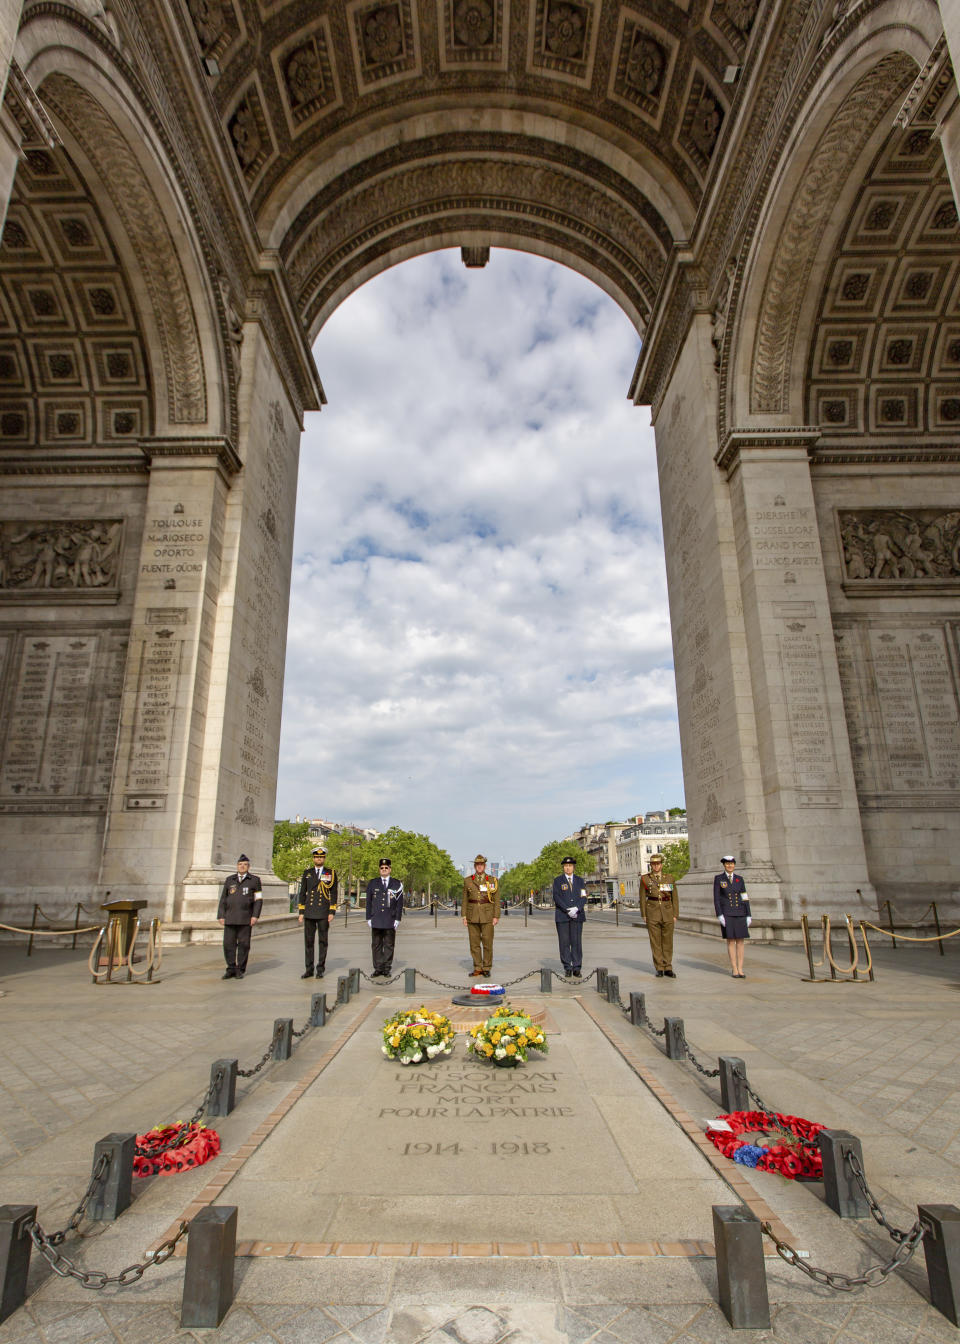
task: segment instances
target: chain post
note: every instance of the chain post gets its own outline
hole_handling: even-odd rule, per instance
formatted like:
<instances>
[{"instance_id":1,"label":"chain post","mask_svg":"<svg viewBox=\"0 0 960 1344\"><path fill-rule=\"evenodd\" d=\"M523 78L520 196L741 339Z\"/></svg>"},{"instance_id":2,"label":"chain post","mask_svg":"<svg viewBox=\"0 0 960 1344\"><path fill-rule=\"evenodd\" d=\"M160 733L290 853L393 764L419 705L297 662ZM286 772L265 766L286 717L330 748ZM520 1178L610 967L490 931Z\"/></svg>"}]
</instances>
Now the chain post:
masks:
<instances>
[{"instance_id":1,"label":"chain post","mask_svg":"<svg viewBox=\"0 0 960 1344\"><path fill-rule=\"evenodd\" d=\"M540 993L552 993L552 970L543 966L540 970Z\"/></svg>"},{"instance_id":2,"label":"chain post","mask_svg":"<svg viewBox=\"0 0 960 1344\"><path fill-rule=\"evenodd\" d=\"M276 1061L285 1061L291 1057L292 1045L293 1019L288 1018L275 1019L272 1058Z\"/></svg>"},{"instance_id":3,"label":"chain post","mask_svg":"<svg viewBox=\"0 0 960 1344\"><path fill-rule=\"evenodd\" d=\"M327 1014L326 997L325 993L316 993L311 995L311 1006L310 1025L314 1027L321 1027L325 1025Z\"/></svg>"},{"instance_id":4,"label":"chain post","mask_svg":"<svg viewBox=\"0 0 960 1344\"><path fill-rule=\"evenodd\" d=\"M827 1204L842 1219L858 1219L871 1216L869 1205L847 1161L847 1155L853 1153L863 1170L862 1148L859 1140L847 1131L823 1129L817 1137L823 1164L824 1198Z\"/></svg>"},{"instance_id":5,"label":"chain post","mask_svg":"<svg viewBox=\"0 0 960 1344\"><path fill-rule=\"evenodd\" d=\"M596 978L596 989L598 993L605 994L606 990L607 967L597 967L595 972Z\"/></svg>"},{"instance_id":6,"label":"chain post","mask_svg":"<svg viewBox=\"0 0 960 1344\"><path fill-rule=\"evenodd\" d=\"M939 953L941 956L945 956L943 942L941 935L941 927L939 919L937 907L935 902L930 902L937 934Z\"/></svg>"},{"instance_id":7,"label":"chain post","mask_svg":"<svg viewBox=\"0 0 960 1344\"><path fill-rule=\"evenodd\" d=\"M359 967L354 967L349 970L350 991L351 995L359 993L360 989L360 980L361 972Z\"/></svg>"},{"instance_id":8,"label":"chain post","mask_svg":"<svg viewBox=\"0 0 960 1344\"><path fill-rule=\"evenodd\" d=\"M678 1017L665 1017L664 1021L666 1052L668 1059L680 1061L684 1059L686 1054L686 1046L683 1019Z\"/></svg>"},{"instance_id":9,"label":"chain post","mask_svg":"<svg viewBox=\"0 0 960 1344\"><path fill-rule=\"evenodd\" d=\"M891 902L888 899L885 903L886 905L890 930L892 948L896 949L897 945L894 933L894 925Z\"/></svg>"},{"instance_id":10,"label":"chain post","mask_svg":"<svg viewBox=\"0 0 960 1344\"><path fill-rule=\"evenodd\" d=\"M960 1209L952 1205L931 1205L918 1205L918 1216L923 1229L923 1244L926 1261L931 1304L955 1326L960 1326Z\"/></svg>"},{"instance_id":11,"label":"chain post","mask_svg":"<svg viewBox=\"0 0 960 1344\"><path fill-rule=\"evenodd\" d=\"M180 1327L185 1328L217 1328L234 1300L234 1273L238 1211L237 1206L208 1206L200 1211L190 1223L181 1307Z\"/></svg>"},{"instance_id":12,"label":"chain post","mask_svg":"<svg viewBox=\"0 0 960 1344\"><path fill-rule=\"evenodd\" d=\"M606 982L606 998L609 1003L619 1004L619 976L615 975L608 975Z\"/></svg>"},{"instance_id":13,"label":"chain post","mask_svg":"<svg viewBox=\"0 0 960 1344\"><path fill-rule=\"evenodd\" d=\"M802 913L801 920L802 933L805 951L808 960L809 978L811 982L815 982L817 978L816 975L810 933L808 916Z\"/></svg>"},{"instance_id":14,"label":"chain post","mask_svg":"<svg viewBox=\"0 0 960 1344\"><path fill-rule=\"evenodd\" d=\"M404 970L404 994L416 994L416 968L411 967Z\"/></svg>"},{"instance_id":15,"label":"chain post","mask_svg":"<svg viewBox=\"0 0 960 1344\"><path fill-rule=\"evenodd\" d=\"M92 1196L87 1211L88 1217L94 1221L113 1221L120 1216L131 1203L133 1170L136 1142L136 1133L112 1133L99 1140L95 1145L93 1167L94 1172L102 1155L107 1157L108 1165Z\"/></svg>"},{"instance_id":16,"label":"chain post","mask_svg":"<svg viewBox=\"0 0 960 1344\"><path fill-rule=\"evenodd\" d=\"M339 976L337 982L337 991L336 1006L344 1005L349 1002L350 994L349 977L345 976Z\"/></svg>"},{"instance_id":17,"label":"chain post","mask_svg":"<svg viewBox=\"0 0 960 1344\"><path fill-rule=\"evenodd\" d=\"M756 1330L769 1328L771 1323L761 1225L755 1214L743 1205L712 1207L719 1305L733 1330Z\"/></svg>"},{"instance_id":18,"label":"chain post","mask_svg":"<svg viewBox=\"0 0 960 1344\"><path fill-rule=\"evenodd\" d=\"M718 1062L720 1073L721 1103L724 1112L728 1114L752 1109L749 1096L745 1063L742 1058L730 1056L718 1056Z\"/></svg>"},{"instance_id":19,"label":"chain post","mask_svg":"<svg viewBox=\"0 0 960 1344\"><path fill-rule=\"evenodd\" d=\"M36 1220L37 1206L17 1205L2 1205L0 1209L0 1323L5 1320L25 1302L27 1294L27 1283L32 1245L31 1238L27 1229Z\"/></svg>"},{"instance_id":20,"label":"chain post","mask_svg":"<svg viewBox=\"0 0 960 1344\"><path fill-rule=\"evenodd\" d=\"M644 1021L646 1017L645 1000L645 994L631 991L629 999L630 1007L630 1020L633 1026L642 1027Z\"/></svg>"},{"instance_id":21,"label":"chain post","mask_svg":"<svg viewBox=\"0 0 960 1344\"><path fill-rule=\"evenodd\" d=\"M236 1058L231 1059L225 1058L214 1061L211 1067L210 1094L206 1109L209 1116L225 1116L230 1114L236 1105L236 1089L238 1062Z\"/></svg>"}]
</instances>

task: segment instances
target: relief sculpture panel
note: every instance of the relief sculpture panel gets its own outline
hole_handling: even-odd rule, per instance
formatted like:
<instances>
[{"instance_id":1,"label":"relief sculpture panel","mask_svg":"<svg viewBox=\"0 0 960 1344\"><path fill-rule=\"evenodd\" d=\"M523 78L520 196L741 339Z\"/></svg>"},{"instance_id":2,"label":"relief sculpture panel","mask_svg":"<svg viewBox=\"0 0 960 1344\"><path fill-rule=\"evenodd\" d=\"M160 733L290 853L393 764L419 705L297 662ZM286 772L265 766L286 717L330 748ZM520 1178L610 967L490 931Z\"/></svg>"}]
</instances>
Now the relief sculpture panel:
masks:
<instances>
[{"instance_id":1,"label":"relief sculpture panel","mask_svg":"<svg viewBox=\"0 0 960 1344\"><path fill-rule=\"evenodd\" d=\"M0 600L49 600L50 595L61 591L71 601L86 590L117 590L123 526L120 519L27 522L9 521L0 523Z\"/></svg>"},{"instance_id":2,"label":"relief sculpture panel","mask_svg":"<svg viewBox=\"0 0 960 1344\"><path fill-rule=\"evenodd\" d=\"M942 592L945 584L960 584L960 510L935 508L838 510L837 519L842 555L845 591L895 587L914 588L931 586Z\"/></svg>"}]
</instances>

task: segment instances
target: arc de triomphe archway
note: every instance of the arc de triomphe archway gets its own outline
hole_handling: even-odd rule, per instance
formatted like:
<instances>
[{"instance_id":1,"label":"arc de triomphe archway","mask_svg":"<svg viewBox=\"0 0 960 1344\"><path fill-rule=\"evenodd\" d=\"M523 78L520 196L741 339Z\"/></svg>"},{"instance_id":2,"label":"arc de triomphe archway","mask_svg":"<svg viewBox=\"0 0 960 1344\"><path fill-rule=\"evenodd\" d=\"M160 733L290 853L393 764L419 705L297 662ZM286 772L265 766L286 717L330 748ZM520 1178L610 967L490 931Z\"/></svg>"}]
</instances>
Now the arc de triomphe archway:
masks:
<instances>
[{"instance_id":1,"label":"arc de triomphe archway","mask_svg":"<svg viewBox=\"0 0 960 1344\"><path fill-rule=\"evenodd\" d=\"M521 248L571 265L615 297L644 338L630 395L654 409L692 857L688 910L705 900L719 852L738 852L758 917L788 918L892 895L903 908L956 898L960 776L957 594L960 589L960 232L957 217L960 121L950 50L960 47L960 8L917 0L323 0L0 0L0 45L7 74L0 165L5 224L0 251L0 807L7 917L101 894L143 897L175 927L210 921L218 885L242 845L261 870L269 867L299 434L305 414L324 400L309 343L330 312L359 283L403 258L453 244L476 266L491 245Z\"/></svg>"}]
</instances>

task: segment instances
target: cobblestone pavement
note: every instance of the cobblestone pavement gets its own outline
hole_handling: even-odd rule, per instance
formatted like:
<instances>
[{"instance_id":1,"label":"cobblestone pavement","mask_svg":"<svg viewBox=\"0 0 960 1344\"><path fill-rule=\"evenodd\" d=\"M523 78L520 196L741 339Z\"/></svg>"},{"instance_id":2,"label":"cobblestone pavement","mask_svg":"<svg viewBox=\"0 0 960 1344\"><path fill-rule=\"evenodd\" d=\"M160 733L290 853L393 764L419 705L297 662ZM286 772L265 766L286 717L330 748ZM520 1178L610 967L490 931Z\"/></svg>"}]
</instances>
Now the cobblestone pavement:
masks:
<instances>
[{"instance_id":1,"label":"cobblestone pavement","mask_svg":"<svg viewBox=\"0 0 960 1344\"><path fill-rule=\"evenodd\" d=\"M958 1331L930 1307L893 1309L843 1303L772 1308L770 1330L732 1332L719 1309L712 1305L613 1306L593 1303L542 1309L474 1305L452 1314L442 1307L392 1308L361 1304L349 1307L233 1307L217 1332L179 1329L177 1311L166 1307L137 1308L116 1305L63 1308L30 1307L0 1330L2 1344L147 1344L215 1338L225 1344L715 1344L719 1340L783 1344L955 1344Z\"/></svg>"},{"instance_id":2,"label":"cobblestone pavement","mask_svg":"<svg viewBox=\"0 0 960 1344\"><path fill-rule=\"evenodd\" d=\"M711 1262L628 1261L596 1268L580 1260L584 1278L561 1277L556 1293L472 1294L478 1265L464 1262L458 1292L411 1307L404 1262L395 1262L386 1290L365 1301L311 1291L309 1263L274 1262L290 1275L276 1291L245 1267L238 1271L238 1298L217 1332L179 1330L179 1264L159 1289L157 1270L133 1290L94 1295L33 1271L30 1301L0 1326L0 1344L160 1344L167 1339L214 1338L227 1344L321 1344L328 1340L399 1344L712 1344L721 1339L769 1340L784 1344L921 1344L960 1339L959 1332L927 1304L921 1254L884 1289L840 1296L810 1285L793 1271L771 1280L772 1326L764 1332L731 1332L715 1303ZM617 929L596 921L585 932L586 964L607 966L620 977L621 995L643 990L651 1018L682 1014L689 1040L705 1063L718 1052L743 1054L751 1078L772 1104L865 1134L871 1182L901 1221L919 1199L960 1204L960 1067L960 947L957 939L944 959L926 949L878 950L876 985L805 985L801 951L749 946L746 982L730 981L723 946L707 937L678 936L675 981L653 979L645 931L628 923ZM187 1115L203 1090L212 1059L236 1054L246 1066L263 1054L277 1015L302 1023L317 983L300 984L301 946L297 933L256 940L246 981L222 984L219 948L174 949L157 986L91 987L80 954L47 951L26 963L22 950L0 947L4 1024L0 1053L0 1203L39 1199L44 1226L60 1226L85 1184L93 1136L139 1124L145 1112L156 1122ZM851 1271L890 1253L861 1229L871 1254L836 1262L852 1226L829 1218L810 1190L751 1173L817 1262ZM470 963L459 921L418 916L403 925L395 971L412 964L441 981L462 981ZM129 1244L121 1246L122 1219L103 1237L111 1272L139 1255L154 1233L150 1209L163 1227L183 1205L191 1173L150 1184L128 1214ZM527 926L514 914L497 929L495 972L505 982L543 964L559 970L553 921L539 914ZM324 988L330 996L349 965L370 966L367 930L354 915L347 929L337 920ZM717 1113L714 1086L656 1053L653 1063L694 1116ZM255 1126L272 1105L270 1069L245 1088L241 1105L221 1128ZM602 1269L619 1277L615 1291L588 1291ZM593 994L592 981L578 989L555 982L555 995ZM538 1262L528 1261L533 1285Z\"/></svg>"}]
</instances>

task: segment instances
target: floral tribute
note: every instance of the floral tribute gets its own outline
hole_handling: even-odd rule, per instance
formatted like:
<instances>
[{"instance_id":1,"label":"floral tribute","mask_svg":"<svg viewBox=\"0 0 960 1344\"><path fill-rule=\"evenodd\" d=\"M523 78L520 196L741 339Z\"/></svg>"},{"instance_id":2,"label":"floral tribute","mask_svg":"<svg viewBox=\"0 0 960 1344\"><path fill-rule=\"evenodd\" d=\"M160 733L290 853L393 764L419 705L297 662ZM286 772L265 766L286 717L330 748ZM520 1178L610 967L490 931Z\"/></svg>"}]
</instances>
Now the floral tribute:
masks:
<instances>
[{"instance_id":1,"label":"floral tribute","mask_svg":"<svg viewBox=\"0 0 960 1344\"><path fill-rule=\"evenodd\" d=\"M485 1022L471 1028L468 1050L482 1059L486 1058L501 1066L510 1067L526 1061L531 1048L547 1054L548 1047L543 1029L532 1022L529 1015L509 1004L503 1004Z\"/></svg>"},{"instance_id":2,"label":"floral tribute","mask_svg":"<svg viewBox=\"0 0 960 1344\"><path fill-rule=\"evenodd\" d=\"M761 1170L778 1172L789 1179L803 1178L822 1179L822 1159L816 1138L825 1125L791 1115L758 1111L742 1111L719 1116L707 1127L707 1135L721 1153L736 1163ZM742 1137L746 1135L772 1134L777 1140L769 1145L750 1142Z\"/></svg>"},{"instance_id":3,"label":"floral tribute","mask_svg":"<svg viewBox=\"0 0 960 1344\"><path fill-rule=\"evenodd\" d=\"M417 1064L441 1055L449 1055L453 1047L455 1032L449 1018L421 1007L403 1011L385 1020L382 1032L382 1053L404 1065Z\"/></svg>"},{"instance_id":4,"label":"floral tribute","mask_svg":"<svg viewBox=\"0 0 960 1344\"><path fill-rule=\"evenodd\" d=\"M132 1173L136 1177L171 1174L204 1164L220 1152L221 1142L218 1132L199 1124L179 1124L175 1123L157 1127L144 1134L137 1135ZM174 1147L168 1147L177 1137L179 1131L181 1139Z\"/></svg>"}]
</instances>

